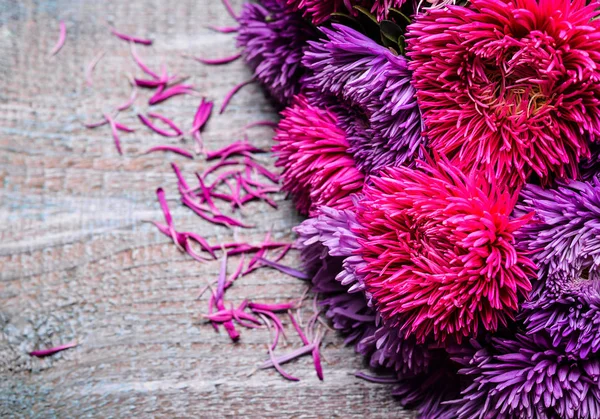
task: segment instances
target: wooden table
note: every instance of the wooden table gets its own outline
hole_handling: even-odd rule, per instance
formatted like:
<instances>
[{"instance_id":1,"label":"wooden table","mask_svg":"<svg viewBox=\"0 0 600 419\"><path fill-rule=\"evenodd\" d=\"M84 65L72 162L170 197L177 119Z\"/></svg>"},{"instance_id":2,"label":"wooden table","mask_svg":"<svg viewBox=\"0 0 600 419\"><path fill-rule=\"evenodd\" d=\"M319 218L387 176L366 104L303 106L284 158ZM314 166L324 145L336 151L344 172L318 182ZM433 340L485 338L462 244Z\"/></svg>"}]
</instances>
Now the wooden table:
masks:
<instances>
[{"instance_id":1,"label":"wooden table","mask_svg":"<svg viewBox=\"0 0 600 419\"><path fill-rule=\"evenodd\" d=\"M234 345L223 331L217 334L200 316L206 309L206 296L198 300L197 293L208 281L216 278L219 262L199 264L180 252L146 220L163 220L154 192L159 185L165 187L178 230L199 232L215 244L234 239L260 242L269 228L277 239L292 241L291 228L299 222L291 204L279 194L277 211L257 203L245 209L244 219L257 225L253 230L232 230L205 223L179 204L176 183L169 164L175 160L189 176L206 164L199 159L192 161L166 154L140 155L149 147L169 142L140 127L135 113L146 111L147 92L143 92L134 109L121 113L119 120L140 130L121 136L125 154L118 156L107 127L87 130L81 122L92 121L127 99L130 89L124 73L136 71L127 44L108 34L107 22L122 31L152 37L156 45L136 49L154 69L164 62L170 70L189 77L199 92L220 104L228 89L251 75L241 62L216 68L181 58L182 52L220 58L235 51L234 36L212 33L204 24L229 25L234 24L218 0L132 0L128 1L80 0L4 0L0 6L0 243L0 416L33 417L148 417L218 417L227 416L278 417L410 417L389 394L391 388L355 379L353 372L366 367L362 359L334 333L329 333L323 350L325 382L317 381L310 358L298 360L287 368L302 381L290 383L271 370L247 374L266 357L266 330L243 330L241 341ZM206 145L211 150L242 137L245 123L277 116L257 86L251 85L237 95L224 115L214 115L207 128ZM275 302L298 297L306 285L265 268L240 280L226 296L234 305L246 298ZM187 127L200 98L186 95L155 107ZM27 352L75 340L80 346L44 359L31 358ZM68 36L63 50L53 58L48 53L57 41L60 20L66 21ZM260 127L248 132L253 145L270 147L270 130ZM101 50L106 52L93 73L93 88L84 83L84 69ZM280 350L297 347L299 342L292 337ZM296 253L285 261L298 265ZM239 10L242 0L232 2Z\"/></svg>"}]
</instances>

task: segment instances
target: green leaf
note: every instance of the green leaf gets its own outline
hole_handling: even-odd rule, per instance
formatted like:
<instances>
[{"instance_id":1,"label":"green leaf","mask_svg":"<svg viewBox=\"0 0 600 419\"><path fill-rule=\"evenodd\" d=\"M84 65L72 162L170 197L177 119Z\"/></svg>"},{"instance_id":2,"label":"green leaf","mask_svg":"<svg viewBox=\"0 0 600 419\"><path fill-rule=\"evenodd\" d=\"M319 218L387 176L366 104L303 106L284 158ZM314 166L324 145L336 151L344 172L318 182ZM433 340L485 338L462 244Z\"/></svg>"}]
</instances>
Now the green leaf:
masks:
<instances>
[{"instance_id":1,"label":"green leaf","mask_svg":"<svg viewBox=\"0 0 600 419\"><path fill-rule=\"evenodd\" d=\"M405 38L402 34L398 39L397 45L400 55L405 55L406 49L406 43Z\"/></svg>"},{"instance_id":2,"label":"green leaf","mask_svg":"<svg viewBox=\"0 0 600 419\"><path fill-rule=\"evenodd\" d=\"M388 16L389 18L394 20L400 24L404 26L408 25L412 22L410 18L403 13L400 9L394 8L390 8L389 11Z\"/></svg>"},{"instance_id":3,"label":"green leaf","mask_svg":"<svg viewBox=\"0 0 600 419\"><path fill-rule=\"evenodd\" d=\"M359 12L360 12L360 14L367 17L376 25L378 25L378 22L376 16L371 13L370 12L369 10L361 6L353 6L353 8Z\"/></svg>"},{"instance_id":4,"label":"green leaf","mask_svg":"<svg viewBox=\"0 0 600 419\"><path fill-rule=\"evenodd\" d=\"M398 39L404 32L402 28L394 22L389 20L383 20L380 24L380 29L383 36L396 43Z\"/></svg>"},{"instance_id":5,"label":"green leaf","mask_svg":"<svg viewBox=\"0 0 600 419\"><path fill-rule=\"evenodd\" d=\"M353 7L358 13L358 20L364 29L363 33L369 37L377 42L381 42L381 34L379 26L377 19L374 15L370 13L368 9L360 6L355 6Z\"/></svg>"},{"instance_id":6,"label":"green leaf","mask_svg":"<svg viewBox=\"0 0 600 419\"><path fill-rule=\"evenodd\" d=\"M350 15L345 13L333 12L330 16L332 22L341 24L352 28L360 32L364 32L364 28L357 19Z\"/></svg>"}]
</instances>

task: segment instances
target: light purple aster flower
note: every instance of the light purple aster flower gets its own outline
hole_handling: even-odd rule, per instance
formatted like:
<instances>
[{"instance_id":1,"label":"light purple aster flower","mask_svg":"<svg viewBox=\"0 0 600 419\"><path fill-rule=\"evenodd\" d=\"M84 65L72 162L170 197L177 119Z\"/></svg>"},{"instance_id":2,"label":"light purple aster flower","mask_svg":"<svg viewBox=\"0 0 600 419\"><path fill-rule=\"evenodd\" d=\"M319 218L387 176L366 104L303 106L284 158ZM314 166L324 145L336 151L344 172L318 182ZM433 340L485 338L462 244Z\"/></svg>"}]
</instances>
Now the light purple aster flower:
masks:
<instances>
[{"instance_id":1,"label":"light purple aster flower","mask_svg":"<svg viewBox=\"0 0 600 419\"><path fill-rule=\"evenodd\" d=\"M304 55L303 63L310 71L304 79L305 87L317 94L330 94L351 107L357 108L365 117L369 124L368 135L357 136L351 143L350 151L354 153L358 166L366 173L372 173L385 166L399 165L411 160L418 151L423 141L421 134L422 126L414 90L410 82L411 77L405 57L396 55L391 51L356 31L346 26L335 24L332 29L321 29L327 38L311 42Z\"/></svg>"},{"instance_id":2,"label":"light purple aster flower","mask_svg":"<svg viewBox=\"0 0 600 419\"><path fill-rule=\"evenodd\" d=\"M244 4L243 10L239 18L240 28L237 38L237 46L243 48L243 57L254 73L256 78L261 82L273 99L282 105L288 104L292 98L300 89L300 80L304 70L301 64L303 49L307 44L307 40L315 38L315 31L300 15L276 0L260 0L261 4L251 3Z\"/></svg>"},{"instance_id":3,"label":"light purple aster flower","mask_svg":"<svg viewBox=\"0 0 600 419\"><path fill-rule=\"evenodd\" d=\"M531 259L539 266L538 278L548 278L557 272L563 272L574 278L580 277L584 270L594 278L600 264L600 179L595 178L587 182L573 181L568 183L560 181L554 189L544 189L538 186L527 185L521 193L521 202L515 211L516 215L535 212L535 218L515 234L519 247L532 252ZM536 281L531 299L539 297L544 289L545 281Z\"/></svg>"},{"instance_id":4,"label":"light purple aster flower","mask_svg":"<svg viewBox=\"0 0 600 419\"><path fill-rule=\"evenodd\" d=\"M597 332L600 325L600 179L593 177L588 181L558 182L554 189L543 189L529 184L522 192L521 203L517 208L518 213L535 212L535 218L518 232L518 242L520 247L533 252L532 259L540 267L531 300L523 304L524 311L520 314L529 332L534 333L546 330L555 346L564 341L565 352L583 359L600 350L600 336Z\"/></svg>"},{"instance_id":5,"label":"light purple aster flower","mask_svg":"<svg viewBox=\"0 0 600 419\"><path fill-rule=\"evenodd\" d=\"M456 418L480 418L492 419L499 418L591 418L600 416L600 361L597 357L582 360L566 354L564 344L554 345L550 337L542 332L538 333L518 334L510 338L494 338L489 345L483 346L473 340L474 352L471 356L457 356L452 359L464 366L458 373L474 380L462 393L462 397L454 402L458 406Z\"/></svg>"},{"instance_id":6,"label":"light purple aster flower","mask_svg":"<svg viewBox=\"0 0 600 419\"><path fill-rule=\"evenodd\" d=\"M326 316L332 320L334 327L347 335L346 343L357 342L366 336L373 334L375 330L375 312L368 305L367 300L361 290L362 288L355 274L354 258L353 253L358 246L355 236L350 227L356 223L354 213L348 210L339 210L322 206L317 217L308 219L294 229L298 235L297 246L301 251L303 262L306 270L313 275L313 290L323 296L322 304L327 307Z\"/></svg>"}]
</instances>

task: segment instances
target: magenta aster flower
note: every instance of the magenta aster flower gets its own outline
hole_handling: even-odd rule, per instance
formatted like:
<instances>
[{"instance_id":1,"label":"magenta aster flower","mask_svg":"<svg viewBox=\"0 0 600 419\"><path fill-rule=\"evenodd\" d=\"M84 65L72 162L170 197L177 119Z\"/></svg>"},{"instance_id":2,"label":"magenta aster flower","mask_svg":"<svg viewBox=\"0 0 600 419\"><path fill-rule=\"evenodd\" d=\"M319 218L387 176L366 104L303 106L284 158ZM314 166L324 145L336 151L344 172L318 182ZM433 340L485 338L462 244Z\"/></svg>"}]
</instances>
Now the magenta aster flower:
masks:
<instances>
[{"instance_id":1,"label":"magenta aster flower","mask_svg":"<svg viewBox=\"0 0 600 419\"><path fill-rule=\"evenodd\" d=\"M467 7L450 6L419 15L408 30L407 40L413 80L431 148L450 157L455 165L467 169L483 170L489 179L498 178L501 185L519 186L534 172L545 183L554 176L562 178L576 178L578 161L589 156L588 138L595 142L600 132L600 23L596 4L570 0L474 0Z\"/></svg>"},{"instance_id":2,"label":"magenta aster flower","mask_svg":"<svg viewBox=\"0 0 600 419\"><path fill-rule=\"evenodd\" d=\"M302 11L304 15L311 17L312 21L315 25L319 25L327 21L330 17L332 13L351 13L353 5L357 5L369 8L370 6L371 13L375 14L378 20L386 19L390 8L394 7L399 8L406 0L279 0L297 10Z\"/></svg>"},{"instance_id":3,"label":"magenta aster flower","mask_svg":"<svg viewBox=\"0 0 600 419\"><path fill-rule=\"evenodd\" d=\"M386 19L390 8L400 8L404 4L406 0L376 0L372 2L371 13L375 14L379 21Z\"/></svg>"},{"instance_id":4,"label":"magenta aster flower","mask_svg":"<svg viewBox=\"0 0 600 419\"><path fill-rule=\"evenodd\" d=\"M336 116L328 110L312 106L304 96L297 96L292 105L282 112L282 118L276 130L274 152L278 158L276 165L283 168L282 174L283 184L282 189L291 194L300 213L305 214L315 214L319 206L324 205L339 209L352 208L351 194L361 191L365 177L356 167L353 157L348 151L349 145L344 131L338 127Z\"/></svg>"},{"instance_id":5,"label":"magenta aster flower","mask_svg":"<svg viewBox=\"0 0 600 419\"><path fill-rule=\"evenodd\" d=\"M420 343L430 337L443 342L450 336L460 342L463 337L476 335L481 324L485 330L495 331L517 312L519 298L527 295L531 289L530 278L534 276L535 265L514 244L514 233L530 220L530 215L511 220L510 216L518 195L510 195L476 174L465 175L445 159L421 162L418 170L405 167L391 168L372 178L370 184L364 187L364 199L359 202L357 212L360 253L366 264L359 272L380 313L390 325L415 336Z\"/></svg>"},{"instance_id":6,"label":"magenta aster flower","mask_svg":"<svg viewBox=\"0 0 600 419\"><path fill-rule=\"evenodd\" d=\"M398 377L399 381L393 392L407 406L420 412L424 417L451 418L446 412L455 407L443 405L443 401L458 397L457 386L448 386L451 371L446 354L440 349L429 350L428 346L417 344L414 336L404 340L402 332L396 328L387 327L369 304L367 296L363 293L360 276L356 275L356 269L365 262L355 254L359 247L358 238L353 230L358 228L355 214L349 210L338 210L320 206L319 216L306 220L295 229L298 235L297 246L300 250L306 270L312 275L313 291L320 294L322 305L326 307L326 316L330 318L334 327L346 336L345 343L356 343L356 351L368 358L372 367ZM453 375L456 379L456 368Z\"/></svg>"},{"instance_id":7,"label":"magenta aster flower","mask_svg":"<svg viewBox=\"0 0 600 419\"><path fill-rule=\"evenodd\" d=\"M310 70L304 81L306 87L311 98L317 100L322 95L329 95L334 97L345 106L352 108L364 115L368 125L363 136L349 137L350 148L360 169L367 173L373 173L383 167L402 164L412 159L422 143L421 128L421 121L415 97L415 91L411 85L407 61L403 56L397 56L389 50L356 31L342 25L333 25L333 29L322 29L327 38L318 41L310 42L310 47L306 50L303 60L304 65Z\"/></svg>"},{"instance_id":8,"label":"magenta aster flower","mask_svg":"<svg viewBox=\"0 0 600 419\"><path fill-rule=\"evenodd\" d=\"M524 335L518 334L512 338L494 338L490 345L482 346L474 341L474 355L453 358L464 366L459 373L473 380L472 384L463 391L462 398L456 401L458 408L456 417L460 419L483 418L548 418L592 418L600 415L600 360L596 357L589 359L578 359L565 354L563 345L556 346L548 336L543 333L528 334Z\"/></svg>"},{"instance_id":9,"label":"magenta aster flower","mask_svg":"<svg viewBox=\"0 0 600 419\"><path fill-rule=\"evenodd\" d=\"M313 24L320 25L329 19L332 13L341 12L347 12L349 7L351 8L350 0L279 0L283 3L285 3L296 10L301 11L305 17L310 17Z\"/></svg>"},{"instance_id":10,"label":"magenta aster flower","mask_svg":"<svg viewBox=\"0 0 600 419\"><path fill-rule=\"evenodd\" d=\"M243 48L243 57L258 79L268 92L279 104L287 105L300 88L300 79L304 71L300 62L303 54L303 48L307 45L307 41L315 37L315 32L308 23L304 21L301 15L284 6L279 4L278 0L261 0L261 4L251 3L244 4L243 10L239 18L240 28L237 38L237 46Z\"/></svg>"}]
</instances>

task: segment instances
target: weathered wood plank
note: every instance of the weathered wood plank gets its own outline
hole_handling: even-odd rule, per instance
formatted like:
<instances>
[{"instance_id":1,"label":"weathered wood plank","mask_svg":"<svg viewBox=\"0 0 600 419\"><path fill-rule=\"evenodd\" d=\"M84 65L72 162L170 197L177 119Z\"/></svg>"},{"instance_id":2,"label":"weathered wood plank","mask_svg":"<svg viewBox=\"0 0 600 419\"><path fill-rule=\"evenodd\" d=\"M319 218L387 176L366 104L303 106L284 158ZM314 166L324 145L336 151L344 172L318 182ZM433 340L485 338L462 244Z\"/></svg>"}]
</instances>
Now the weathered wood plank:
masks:
<instances>
[{"instance_id":1,"label":"weathered wood plank","mask_svg":"<svg viewBox=\"0 0 600 419\"><path fill-rule=\"evenodd\" d=\"M264 359L267 336L264 330L244 331L240 344L232 345L225 333L217 334L200 319L206 300L196 301L197 292L217 273L218 263L198 264L179 252L145 220L162 219L153 190L162 185L168 193L178 228L200 232L215 243L234 238L258 242L270 228L276 238L292 240L290 229L299 221L290 204L278 195L279 211L257 204L247 209L245 219L258 225L257 229L232 231L208 225L177 204L176 183L168 163L176 160L188 174L202 168L202 164L164 155L140 156L141 151L165 141L143 130L122 137L125 157L117 156L107 127L87 131L80 122L94 120L130 95L124 73L135 70L126 44L107 34L106 21L126 32L153 37L157 45L137 50L153 67L165 62L176 73L188 75L202 93L218 102L234 84L251 75L241 62L213 69L179 57L184 51L214 58L235 51L231 36L209 32L204 24L227 25L233 23L217 0L54 1L10 0L0 3L0 289L0 416L33 417L221 416L360 417L410 417L389 394L389 388L354 379L352 372L364 367L362 359L342 344L342 337L329 333L324 350L326 380L319 383L308 358L294 363L290 369L303 381L289 384L271 371L246 374ZM246 122L276 116L258 88L252 85L235 97L228 112L211 120L205 137L209 150L239 138ZM236 304L248 297L271 300L297 297L303 291L303 283L264 269L240 281L227 295ZM184 97L159 105L158 110L186 127L199 98ZM81 346L46 359L30 359L27 351L65 342L77 338ZM86 65L101 49L107 52L95 70L93 88L86 87L82 78ZM54 58L47 57L58 36L58 20L67 22L68 36L64 49ZM265 148L270 144L269 129L253 129L251 142ZM139 100L135 110L126 112L119 119L126 124L137 125L135 113L146 109ZM287 261L297 263L296 254Z\"/></svg>"}]
</instances>

